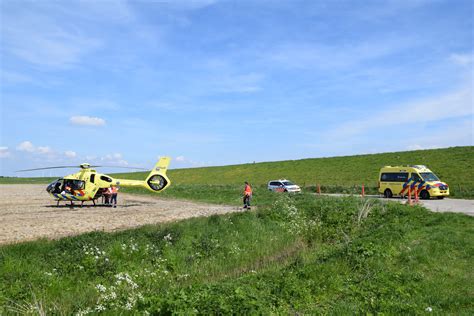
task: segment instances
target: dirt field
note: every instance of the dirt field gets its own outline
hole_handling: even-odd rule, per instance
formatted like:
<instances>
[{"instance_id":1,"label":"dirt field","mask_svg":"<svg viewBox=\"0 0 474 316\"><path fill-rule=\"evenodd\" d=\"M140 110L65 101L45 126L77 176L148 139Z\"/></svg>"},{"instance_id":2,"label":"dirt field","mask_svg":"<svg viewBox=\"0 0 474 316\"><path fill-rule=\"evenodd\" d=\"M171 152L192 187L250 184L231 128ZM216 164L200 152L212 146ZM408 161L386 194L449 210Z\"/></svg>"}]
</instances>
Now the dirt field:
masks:
<instances>
[{"instance_id":1,"label":"dirt field","mask_svg":"<svg viewBox=\"0 0 474 316\"><path fill-rule=\"evenodd\" d=\"M98 230L103 231L115 231L142 225L183 219L192 217L205 216L239 211L237 207L212 205L200 203L160 199L159 197L153 197L124 194L119 194L118 208L100 207L91 207L92 202L86 202L83 208L77 207L72 209L62 201L58 209L56 203L45 190L45 185L21 185L0 185L0 244L4 244L36 239L44 237L49 238L55 238Z\"/></svg>"}]
</instances>

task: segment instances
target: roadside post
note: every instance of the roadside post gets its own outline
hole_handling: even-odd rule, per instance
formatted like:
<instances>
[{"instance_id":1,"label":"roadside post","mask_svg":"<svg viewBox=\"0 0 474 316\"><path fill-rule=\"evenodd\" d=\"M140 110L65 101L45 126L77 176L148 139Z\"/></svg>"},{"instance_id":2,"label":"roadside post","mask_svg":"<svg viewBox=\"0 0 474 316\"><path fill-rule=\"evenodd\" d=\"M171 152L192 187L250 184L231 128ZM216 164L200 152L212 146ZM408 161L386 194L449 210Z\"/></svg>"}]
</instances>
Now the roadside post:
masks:
<instances>
[{"instance_id":1,"label":"roadside post","mask_svg":"<svg viewBox=\"0 0 474 316\"><path fill-rule=\"evenodd\" d=\"M321 195L321 188L319 183L318 182L317 188L318 194Z\"/></svg>"},{"instance_id":2,"label":"roadside post","mask_svg":"<svg viewBox=\"0 0 474 316\"><path fill-rule=\"evenodd\" d=\"M365 188L363 183L362 185L362 198L366 197L365 196Z\"/></svg>"},{"instance_id":3,"label":"roadside post","mask_svg":"<svg viewBox=\"0 0 474 316\"><path fill-rule=\"evenodd\" d=\"M408 203L411 207L413 205L411 197L411 188L409 185L408 190Z\"/></svg>"}]
</instances>

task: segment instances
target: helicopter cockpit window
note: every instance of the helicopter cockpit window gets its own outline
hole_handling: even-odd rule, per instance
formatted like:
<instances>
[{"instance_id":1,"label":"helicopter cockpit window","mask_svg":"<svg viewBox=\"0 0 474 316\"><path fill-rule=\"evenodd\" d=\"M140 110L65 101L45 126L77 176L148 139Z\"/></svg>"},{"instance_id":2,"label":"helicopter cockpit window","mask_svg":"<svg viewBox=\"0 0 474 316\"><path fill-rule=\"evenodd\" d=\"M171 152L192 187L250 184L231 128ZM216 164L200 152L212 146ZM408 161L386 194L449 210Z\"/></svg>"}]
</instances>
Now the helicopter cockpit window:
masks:
<instances>
[{"instance_id":1,"label":"helicopter cockpit window","mask_svg":"<svg viewBox=\"0 0 474 316\"><path fill-rule=\"evenodd\" d=\"M109 182L109 183L112 182L112 179L108 177L104 176L101 176L100 179L104 181Z\"/></svg>"},{"instance_id":2,"label":"helicopter cockpit window","mask_svg":"<svg viewBox=\"0 0 474 316\"><path fill-rule=\"evenodd\" d=\"M47 192L52 193L60 193L63 185L63 179L58 179L53 182L49 184L46 190Z\"/></svg>"},{"instance_id":3,"label":"helicopter cockpit window","mask_svg":"<svg viewBox=\"0 0 474 316\"><path fill-rule=\"evenodd\" d=\"M85 188L85 182L81 180L65 180L64 183L64 189L66 189L66 187L70 187L72 191L73 190L81 190Z\"/></svg>"}]
</instances>

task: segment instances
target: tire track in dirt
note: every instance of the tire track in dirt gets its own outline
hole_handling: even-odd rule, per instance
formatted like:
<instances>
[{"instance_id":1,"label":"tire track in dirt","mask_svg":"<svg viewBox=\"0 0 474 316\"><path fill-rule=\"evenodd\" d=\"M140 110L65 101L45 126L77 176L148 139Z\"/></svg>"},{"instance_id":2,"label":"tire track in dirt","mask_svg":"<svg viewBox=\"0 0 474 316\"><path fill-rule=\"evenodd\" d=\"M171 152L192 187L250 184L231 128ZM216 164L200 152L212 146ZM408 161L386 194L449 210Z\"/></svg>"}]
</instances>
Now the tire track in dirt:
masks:
<instances>
[{"instance_id":1,"label":"tire track in dirt","mask_svg":"<svg viewBox=\"0 0 474 316\"><path fill-rule=\"evenodd\" d=\"M0 244L7 244L42 238L52 239L94 231L115 231L144 225L174 221L194 217L215 215L241 211L236 206L215 205L195 202L165 199L159 197L124 194L119 194L119 200L117 208L112 208L103 206L93 207L91 202L85 202L83 209L76 205L73 209L61 202L58 209L56 203L45 190L45 185L14 184L16 185L0 185Z\"/></svg>"}]
</instances>

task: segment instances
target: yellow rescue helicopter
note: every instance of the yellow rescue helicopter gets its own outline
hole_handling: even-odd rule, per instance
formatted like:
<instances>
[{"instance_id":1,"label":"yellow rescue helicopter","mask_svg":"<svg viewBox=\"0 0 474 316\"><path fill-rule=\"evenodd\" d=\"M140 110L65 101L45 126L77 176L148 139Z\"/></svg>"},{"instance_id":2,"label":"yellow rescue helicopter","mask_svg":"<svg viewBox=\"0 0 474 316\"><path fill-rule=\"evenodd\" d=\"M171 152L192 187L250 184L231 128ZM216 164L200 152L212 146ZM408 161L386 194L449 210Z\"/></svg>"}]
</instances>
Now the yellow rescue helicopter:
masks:
<instances>
[{"instance_id":1,"label":"yellow rescue helicopter","mask_svg":"<svg viewBox=\"0 0 474 316\"><path fill-rule=\"evenodd\" d=\"M131 187L140 187L145 188L153 192L160 192L166 189L171 183L166 174L170 161L170 157L161 157L149 174L145 180L116 179L108 175L99 173L93 168L101 166L94 166L87 163L83 163L78 167L82 170L78 172L58 179L54 181L47 186L46 190L57 202L58 207L60 201L70 201L72 206L74 201L80 201L81 205L86 201L92 201L95 206L95 201L103 196L106 190L112 186ZM63 168L70 168L74 166L60 166L53 167L19 170L18 172L52 169ZM140 169L138 168L130 168L131 169Z\"/></svg>"}]
</instances>

